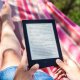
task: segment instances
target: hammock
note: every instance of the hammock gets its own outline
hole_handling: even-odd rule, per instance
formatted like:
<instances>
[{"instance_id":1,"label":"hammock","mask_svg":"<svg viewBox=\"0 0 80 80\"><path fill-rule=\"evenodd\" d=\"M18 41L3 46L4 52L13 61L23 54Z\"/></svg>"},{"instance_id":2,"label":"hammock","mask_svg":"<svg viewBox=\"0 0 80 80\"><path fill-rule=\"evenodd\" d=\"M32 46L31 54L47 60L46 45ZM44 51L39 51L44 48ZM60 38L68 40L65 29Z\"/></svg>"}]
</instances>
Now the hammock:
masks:
<instances>
[{"instance_id":1,"label":"hammock","mask_svg":"<svg viewBox=\"0 0 80 80\"><path fill-rule=\"evenodd\" d=\"M25 20L29 20L34 19L32 20L39 19L53 19L53 17L56 21L57 30L60 42L61 45L65 52L71 56L69 57L72 57L76 62L80 63L80 40L79 42L80 36L80 27L76 24L73 22L67 17L59 10L53 5L55 4L53 4L47 0L6 0L11 6L13 13L12 11L13 18L17 19L16 20L14 24L15 24L16 28L15 32L18 34L16 34L20 41L20 42L22 46L22 41L24 40L23 37L23 33L21 21L27 19ZM57 68L56 68L52 66L53 67L49 67L42 69L42 70L47 73L51 76L54 77L54 74L53 74ZM65 78L61 79L63 80ZM17 16L14 16L15 15Z\"/></svg>"}]
</instances>

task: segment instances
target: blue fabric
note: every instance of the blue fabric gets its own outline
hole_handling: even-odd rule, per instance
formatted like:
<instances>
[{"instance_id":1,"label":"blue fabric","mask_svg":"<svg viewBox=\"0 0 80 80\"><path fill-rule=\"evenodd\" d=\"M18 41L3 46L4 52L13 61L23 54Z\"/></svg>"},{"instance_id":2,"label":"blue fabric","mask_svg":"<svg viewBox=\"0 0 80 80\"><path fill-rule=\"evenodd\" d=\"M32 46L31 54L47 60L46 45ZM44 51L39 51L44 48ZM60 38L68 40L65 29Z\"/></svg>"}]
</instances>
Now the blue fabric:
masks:
<instances>
[{"instance_id":1,"label":"blue fabric","mask_svg":"<svg viewBox=\"0 0 80 80\"><path fill-rule=\"evenodd\" d=\"M0 80L13 80L14 79L15 71L16 73L17 66L11 66L13 67L9 67L1 71L0 72ZM53 80L53 78L47 74L43 72L39 71L37 71L34 75L34 80Z\"/></svg>"},{"instance_id":2,"label":"blue fabric","mask_svg":"<svg viewBox=\"0 0 80 80\"><path fill-rule=\"evenodd\" d=\"M34 80L53 80L53 78L47 74L43 72L37 71L34 75Z\"/></svg>"},{"instance_id":3,"label":"blue fabric","mask_svg":"<svg viewBox=\"0 0 80 80\"><path fill-rule=\"evenodd\" d=\"M14 67L10 67L5 69L1 71L0 72L0 80L13 80L17 67L15 65Z\"/></svg>"}]
</instances>

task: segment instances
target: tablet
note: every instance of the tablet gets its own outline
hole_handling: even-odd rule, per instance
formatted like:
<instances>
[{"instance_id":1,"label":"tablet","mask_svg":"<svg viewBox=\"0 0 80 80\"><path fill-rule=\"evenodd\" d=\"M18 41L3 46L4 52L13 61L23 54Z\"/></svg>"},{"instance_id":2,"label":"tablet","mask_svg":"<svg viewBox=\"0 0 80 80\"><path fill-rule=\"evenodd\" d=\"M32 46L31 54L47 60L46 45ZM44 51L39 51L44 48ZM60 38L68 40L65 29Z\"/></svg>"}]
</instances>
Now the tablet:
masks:
<instances>
[{"instance_id":1,"label":"tablet","mask_svg":"<svg viewBox=\"0 0 80 80\"><path fill-rule=\"evenodd\" d=\"M57 66L56 61L57 58L62 59L62 55L60 45L58 36L56 27L55 22L55 20L24 20L22 21L23 27L23 29L25 41L27 53L28 60L29 66L29 68L35 64L38 63L41 69L42 68L52 66Z\"/></svg>"}]
</instances>

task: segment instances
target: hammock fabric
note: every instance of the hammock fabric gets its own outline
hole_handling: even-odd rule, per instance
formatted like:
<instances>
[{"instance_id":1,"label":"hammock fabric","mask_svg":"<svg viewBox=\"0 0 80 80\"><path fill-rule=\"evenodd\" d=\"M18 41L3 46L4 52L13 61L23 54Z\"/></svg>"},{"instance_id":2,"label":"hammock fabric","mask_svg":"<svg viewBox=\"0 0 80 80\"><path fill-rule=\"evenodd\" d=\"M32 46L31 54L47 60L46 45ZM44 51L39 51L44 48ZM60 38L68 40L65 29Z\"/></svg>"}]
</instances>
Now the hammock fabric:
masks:
<instances>
[{"instance_id":1,"label":"hammock fabric","mask_svg":"<svg viewBox=\"0 0 80 80\"><path fill-rule=\"evenodd\" d=\"M70 57L74 59L76 62L80 63L80 39L79 41L80 37L80 27L76 24L73 22L68 18L59 10L49 1L47 0L5 0L11 5L13 13L14 18L20 22L15 22L16 30L18 37L21 43L22 39L23 41L22 27L21 27L22 25L20 21L25 20L25 19L28 20L34 19L32 20L39 19L53 19L53 17L56 21L57 31L59 36L60 42L61 45L65 52L70 55ZM56 68L52 66L53 67L49 67L42 69L44 71L53 77L54 76L54 72L58 69ZM62 80L65 78L61 79ZM17 16L14 16L15 15Z\"/></svg>"}]
</instances>

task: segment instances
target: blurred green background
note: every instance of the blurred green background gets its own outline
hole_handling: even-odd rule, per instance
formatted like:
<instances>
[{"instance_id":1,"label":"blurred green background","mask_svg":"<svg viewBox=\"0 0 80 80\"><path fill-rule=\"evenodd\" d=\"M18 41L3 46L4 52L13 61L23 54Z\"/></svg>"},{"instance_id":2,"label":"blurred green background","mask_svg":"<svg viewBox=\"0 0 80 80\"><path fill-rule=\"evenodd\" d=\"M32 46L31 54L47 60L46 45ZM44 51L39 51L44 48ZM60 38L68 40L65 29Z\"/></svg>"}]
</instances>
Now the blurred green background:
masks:
<instances>
[{"instance_id":1,"label":"blurred green background","mask_svg":"<svg viewBox=\"0 0 80 80\"><path fill-rule=\"evenodd\" d=\"M54 5L59 9L72 20L79 25L80 25L80 0L51 0L49 1L53 2Z\"/></svg>"}]
</instances>

